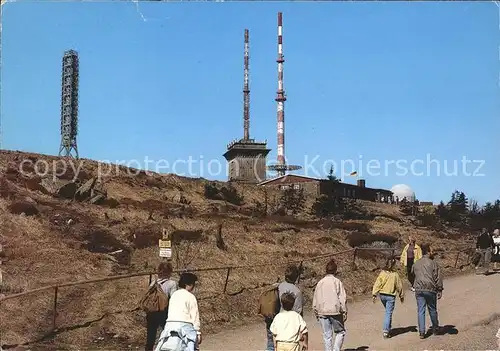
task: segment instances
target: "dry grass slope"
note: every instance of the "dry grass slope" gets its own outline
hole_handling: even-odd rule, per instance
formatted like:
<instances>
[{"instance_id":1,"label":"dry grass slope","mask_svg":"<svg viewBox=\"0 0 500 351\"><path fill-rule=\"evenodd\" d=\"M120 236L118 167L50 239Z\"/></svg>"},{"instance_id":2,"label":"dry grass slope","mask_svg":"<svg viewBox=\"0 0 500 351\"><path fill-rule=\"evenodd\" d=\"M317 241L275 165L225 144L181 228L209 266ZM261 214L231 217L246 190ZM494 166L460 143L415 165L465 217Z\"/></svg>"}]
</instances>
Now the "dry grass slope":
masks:
<instances>
[{"instance_id":1,"label":"dry grass slope","mask_svg":"<svg viewBox=\"0 0 500 351\"><path fill-rule=\"evenodd\" d=\"M252 217L254 201L264 202L263 190L254 186L236 185L237 191L245 198L242 206L206 200L203 195L205 180L158 174L129 176L124 171L101 178L107 193L107 200L98 205L64 198L62 191L58 197L48 185L60 188L76 176L82 184L98 174L99 163L80 159L81 170L76 174L70 170L64 173L57 167L58 176L37 177L34 173L23 174L19 172L21 162L26 159L60 162L58 158L42 155L0 151L0 239L4 249L2 294L10 294L58 283L152 270L159 262L157 243L163 227L175 230L179 244L174 255L174 265L181 269L234 265L269 265L231 271L226 294L222 294L227 271L200 272L199 298L204 331L215 332L227 323L233 325L255 319L256 301L263 285L270 284L281 279L287 260L301 260L350 248L348 239L364 240L370 235L383 234L389 236L398 246L410 232L421 241L430 241L440 253L442 264L448 268L454 265L455 256L444 252L464 247L460 234L441 235L406 224L396 207L382 204L364 204L376 218L370 221L349 221L341 223L314 220L306 215L300 219L273 216L262 218ZM53 293L47 291L3 302L0 312L1 344L5 346L35 342L31 347L43 348L88 347L101 349L141 345L145 337L144 316L134 309L148 282L147 276L60 289L58 298L57 331L51 334ZM361 252L354 267L351 254L339 255L340 276L344 279L350 297L368 294L375 275L383 260L379 253ZM301 283L309 305L312 291L328 258L305 262ZM226 251L217 247L217 228L221 224ZM466 265L463 257L458 264ZM279 195L270 192L271 199Z\"/></svg>"}]
</instances>

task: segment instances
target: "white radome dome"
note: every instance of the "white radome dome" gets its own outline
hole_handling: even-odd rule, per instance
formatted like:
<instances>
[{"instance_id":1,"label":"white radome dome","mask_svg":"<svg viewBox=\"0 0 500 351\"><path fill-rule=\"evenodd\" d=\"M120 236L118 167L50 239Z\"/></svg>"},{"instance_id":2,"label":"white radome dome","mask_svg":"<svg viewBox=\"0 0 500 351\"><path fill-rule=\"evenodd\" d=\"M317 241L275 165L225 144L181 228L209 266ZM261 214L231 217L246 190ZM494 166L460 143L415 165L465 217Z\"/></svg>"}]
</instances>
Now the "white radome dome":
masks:
<instances>
[{"instance_id":1,"label":"white radome dome","mask_svg":"<svg viewBox=\"0 0 500 351\"><path fill-rule=\"evenodd\" d=\"M408 185L402 184L397 184L392 187L391 190L393 193L394 198L398 197L399 201L400 201L405 198L408 201L415 201L416 198L415 193Z\"/></svg>"}]
</instances>

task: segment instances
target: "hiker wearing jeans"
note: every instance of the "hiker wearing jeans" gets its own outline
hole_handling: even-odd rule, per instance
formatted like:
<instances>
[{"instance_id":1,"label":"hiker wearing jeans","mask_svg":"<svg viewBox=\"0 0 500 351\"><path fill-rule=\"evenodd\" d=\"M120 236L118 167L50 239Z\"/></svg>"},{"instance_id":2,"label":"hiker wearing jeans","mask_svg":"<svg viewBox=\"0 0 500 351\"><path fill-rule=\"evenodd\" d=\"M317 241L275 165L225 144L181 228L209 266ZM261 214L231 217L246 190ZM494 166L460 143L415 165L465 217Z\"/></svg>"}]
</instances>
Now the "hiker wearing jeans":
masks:
<instances>
[{"instance_id":1,"label":"hiker wearing jeans","mask_svg":"<svg viewBox=\"0 0 500 351\"><path fill-rule=\"evenodd\" d=\"M145 351L152 351L155 343L158 328L164 329L168 314L168 308L167 310L151 312L146 312L147 334ZM161 262L158 267L158 279L152 282L150 286L151 287L158 283L165 294L170 298L172 294L176 291L177 285L175 281L170 279L173 269L171 263L167 262Z\"/></svg>"},{"instance_id":2,"label":"hiker wearing jeans","mask_svg":"<svg viewBox=\"0 0 500 351\"><path fill-rule=\"evenodd\" d=\"M426 337L425 316L426 308L428 309L432 327L431 328L433 334L436 335L439 330L439 326L437 306L437 300L441 299L443 288L443 283L442 278L438 264L430 256L430 246L427 244L422 245L422 251L423 257L413 265L413 272L415 276L414 286L418 313L418 325L419 335L422 340Z\"/></svg>"},{"instance_id":3,"label":"hiker wearing jeans","mask_svg":"<svg viewBox=\"0 0 500 351\"><path fill-rule=\"evenodd\" d=\"M299 268L295 265L292 264L287 267L285 273L285 281L278 285L278 296L281 297L285 293L290 293L294 295L295 299L294 304L292 310L299 314L303 317L303 295L299 288L297 287L296 283L298 279L299 275ZM275 316L265 318L267 338L267 342L266 351L275 351L275 345L273 339L273 334L270 329L272 323ZM280 311L283 311L283 307L280 303Z\"/></svg>"},{"instance_id":4,"label":"hiker wearing jeans","mask_svg":"<svg viewBox=\"0 0 500 351\"><path fill-rule=\"evenodd\" d=\"M414 276L412 272L412 267L414 263L422 257L422 252L420 246L416 244L416 239L410 235L408 244L403 248L400 258L401 265L406 268L407 276L409 282L411 286L411 290L414 291L413 285L414 283Z\"/></svg>"},{"instance_id":5,"label":"hiker wearing jeans","mask_svg":"<svg viewBox=\"0 0 500 351\"><path fill-rule=\"evenodd\" d=\"M484 268L484 272L481 273L488 273L492 255L492 251L494 246L494 241L492 237L488 232L486 228L483 228L481 233L477 240L476 245L476 249L480 254L480 259L478 264L476 268Z\"/></svg>"},{"instance_id":6,"label":"hiker wearing jeans","mask_svg":"<svg viewBox=\"0 0 500 351\"><path fill-rule=\"evenodd\" d=\"M337 272L337 264L333 259L326 265L326 275L317 284L314 292L313 301L313 311L322 328L323 333L324 347L325 351L340 351L342 347L346 331L345 330L344 324L347 319L347 301L345 289L341 281L334 276ZM335 340L332 339L335 332Z\"/></svg>"},{"instance_id":7,"label":"hiker wearing jeans","mask_svg":"<svg viewBox=\"0 0 500 351\"><path fill-rule=\"evenodd\" d=\"M385 268L381 271L374 284L372 292L374 304L378 295L385 309L385 314L383 328L383 338L389 338L390 336L392 321L392 316L396 301L396 297L398 296L401 302L404 303L404 292L403 285L398 273L394 271L396 260L392 257L387 260Z\"/></svg>"}]
</instances>

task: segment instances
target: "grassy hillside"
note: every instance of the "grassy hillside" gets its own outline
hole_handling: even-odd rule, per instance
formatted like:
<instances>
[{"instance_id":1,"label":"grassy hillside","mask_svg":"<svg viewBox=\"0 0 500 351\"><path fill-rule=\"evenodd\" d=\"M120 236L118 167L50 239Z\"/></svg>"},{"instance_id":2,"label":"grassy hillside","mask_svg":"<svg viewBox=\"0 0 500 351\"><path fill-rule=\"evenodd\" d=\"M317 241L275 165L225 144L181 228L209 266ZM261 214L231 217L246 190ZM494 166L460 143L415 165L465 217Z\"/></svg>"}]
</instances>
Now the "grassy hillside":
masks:
<instances>
[{"instance_id":1,"label":"grassy hillside","mask_svg":"<svg viewBox=\"0 0 500 351\"><path fill-rule=\"evenodd\" d=\"M454 273L455 254L445 252L467 247L460 233L436 232L414 227L403 219L396 206L382 204L362 203L371 216L371 220L330 221L313 219L306 211L297 218L273 215L257 216L260 204L264 203L264 190L255 186L236 185L237 193L244 198L240 207L221 200L207 200L204 195L205 180L184 178L173 175L145 174L132 175L123 167L109 175L101 177L95 183L75 194L76 189L98 175L99 163L88 160L76 161L76 173L69 168L63 173L62 161L57 158L42 155L0 151L0 239L3 246L1 293L7 295L53 284L153 270L159 261L157 244L163 228L174 234L176 242L173 263L178 269L239 265L254 266L231 271L226 294L222 294L227 270L201 272L198 290L203 328L207 332L215 332L227 325L233 325L256 319L256 301L263 286L281 279L287 261L302 260L347 249L374 241L388 241L399 250L410 232L420 241L431 241L447 274ZM1 344L5 346L28 343L30 347L90 347L94 349L142 346L145 335L144 314L133 309L149 283L147 276L60 289L58 297L57 332L51 334L53 291L46 291L3 302L0 311ZM360 252L354 267L351 253L336 257L350 297L369 295L374 278L383 260L380 254L373 252ZM314 284L321 276L328 257L304 262L301 284L309 305ZM51 163L51 170L43 177L37 176L31 164L41 160ZM278 193L270 191L267 196L271 203L280 197ZM222 225L223 246L218 245L218 229ZM458 265L465 269L466 257L462 256ZM308 198L307 207L314 200Z\"/></svg>"}]
</instances>

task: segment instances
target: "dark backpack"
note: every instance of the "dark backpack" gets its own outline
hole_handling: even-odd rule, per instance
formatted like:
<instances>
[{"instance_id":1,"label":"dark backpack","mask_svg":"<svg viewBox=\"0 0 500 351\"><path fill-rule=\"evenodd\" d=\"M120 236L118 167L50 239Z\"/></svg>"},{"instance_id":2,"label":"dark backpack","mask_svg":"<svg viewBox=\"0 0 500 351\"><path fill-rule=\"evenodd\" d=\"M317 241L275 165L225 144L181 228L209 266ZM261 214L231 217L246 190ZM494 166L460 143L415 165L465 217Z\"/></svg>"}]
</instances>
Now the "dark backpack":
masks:
<instances>
[{"instance_id":1,"label":"dark backpack","mask_svg":"<svg viewBox=\"0 0 500 351\"><path fill-rule=\"evenodd\" d=\"M266 290L260 295L259 300L259 307L258 314L259 314L267 318L273 318L280 310L281 306L280 302L278 289L278 285L274 285L274 286Z\"/></svg>"},{"instance_id":2,"label":"dark backpack","mask_svg":"<svg viewBox=\"0 0 500 351\"><path fill-rule=\"evenodd\" d=\"M163 311L168 308L169 301L169 297L162 289L159 280L148 289L148 290L139 303L139 307L146 312L154 312Z\"/></svg>"}]
</instances>

